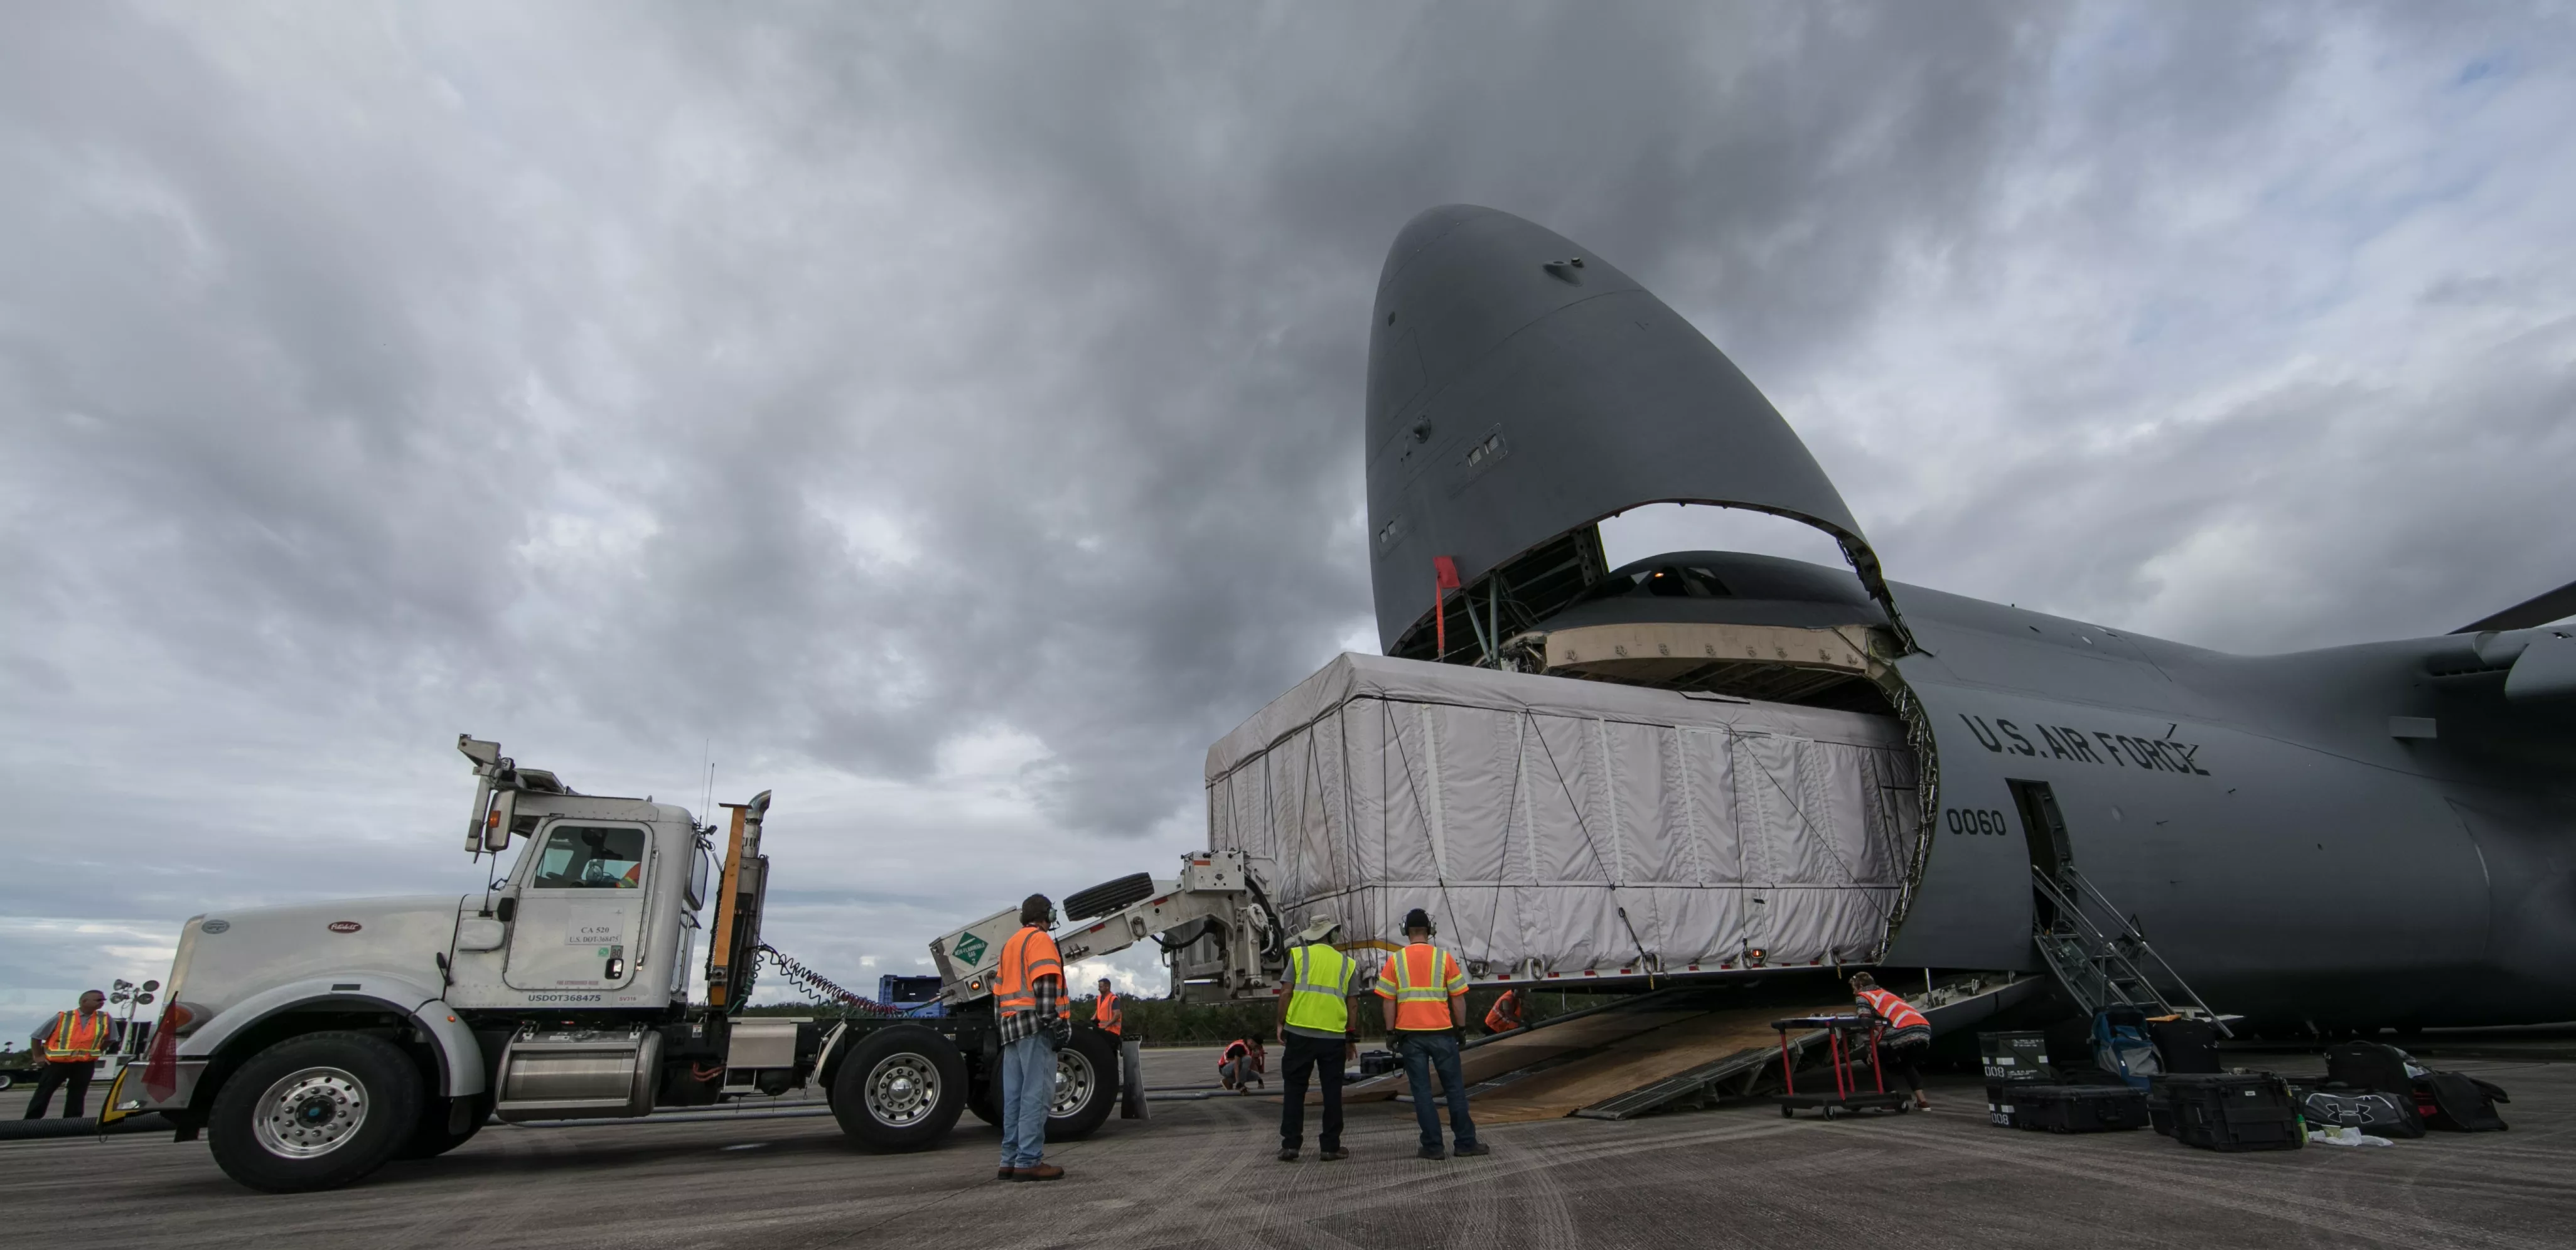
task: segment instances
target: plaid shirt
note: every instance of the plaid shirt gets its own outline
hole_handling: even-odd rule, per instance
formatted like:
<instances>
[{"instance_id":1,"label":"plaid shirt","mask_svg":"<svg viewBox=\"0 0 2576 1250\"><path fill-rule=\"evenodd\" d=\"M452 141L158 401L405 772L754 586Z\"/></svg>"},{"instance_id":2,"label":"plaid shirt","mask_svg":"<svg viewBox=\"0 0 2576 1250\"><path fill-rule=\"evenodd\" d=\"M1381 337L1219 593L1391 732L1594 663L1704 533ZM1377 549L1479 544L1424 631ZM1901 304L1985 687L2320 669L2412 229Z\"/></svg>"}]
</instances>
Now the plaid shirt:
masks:
<instances>
[{"instance_id":1,"label":"plaid shirt","mask_svg":"<svg viewBox=\"0 0 2576 1250\"><path fill-rule=\"evenodd\" d=\"M1052 974L1043 974L1032 979L1031 990L1036 1003L1033 1010L1006 1014L1000 1019L999 1034L1000 1042L1005 1046L1038 1033L1040 1022L1057 1015L1063 992L1063 979Z\"/></svg>"}]
</instances>

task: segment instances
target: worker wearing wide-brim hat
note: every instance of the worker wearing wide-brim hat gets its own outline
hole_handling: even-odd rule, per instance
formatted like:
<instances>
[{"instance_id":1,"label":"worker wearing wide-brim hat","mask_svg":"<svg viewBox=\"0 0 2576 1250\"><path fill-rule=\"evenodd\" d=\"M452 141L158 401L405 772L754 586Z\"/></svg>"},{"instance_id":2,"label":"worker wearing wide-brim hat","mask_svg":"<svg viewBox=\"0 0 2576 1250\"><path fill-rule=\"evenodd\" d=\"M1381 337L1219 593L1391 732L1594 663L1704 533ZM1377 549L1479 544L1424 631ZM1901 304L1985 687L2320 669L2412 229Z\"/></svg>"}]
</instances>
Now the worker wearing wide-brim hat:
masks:
<instances>
[{"instance_id":1,"label":"worker wearing wide-brim hat","mask_svg":"<svg viewBox=\"0 0 2576 1250\"><path fill-rule=\"evenodd\" d=\"M1317 912L1295 938L1289 952L1287 992L1281 994L1277 1034L1284 1047L1280 1161L1296 1161L1302 1147L1305 1095L1310 1071L1320 1077L1322 1100L1320 1159L1330 1162L1348 1158L1341 1144L1343 1117L1341 1090L1344 1065L1357 1053L1347 1001L1359 967L1355 960L1329 943L1341 926L1337 917Z\"/></svg>"}]
</instances>

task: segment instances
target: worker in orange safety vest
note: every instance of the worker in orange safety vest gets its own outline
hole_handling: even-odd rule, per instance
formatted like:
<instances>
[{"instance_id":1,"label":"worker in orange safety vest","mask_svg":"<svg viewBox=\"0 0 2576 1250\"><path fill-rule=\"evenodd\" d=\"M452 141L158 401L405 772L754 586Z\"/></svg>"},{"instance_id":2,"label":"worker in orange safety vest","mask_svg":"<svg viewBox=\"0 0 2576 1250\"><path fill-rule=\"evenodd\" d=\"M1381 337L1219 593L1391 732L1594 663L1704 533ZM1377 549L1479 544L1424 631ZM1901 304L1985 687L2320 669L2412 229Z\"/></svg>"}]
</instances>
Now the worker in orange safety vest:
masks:
<instances>
[{"instance_id":1,"label":"worker in orange safety vest","mask_svg":"<svg viewBox=\"0 0 2576 1250\"><path fill-rule=\"evenodd\" d=\"M67 1118L83 1118L85 1101L98 1057L112 1049L112 1019L103 1011L106 995L95 988L80 995L76 1011L59 1012L48 1025L31 1035L31 1041L45 1062L24 1119L44 1119L56 1088L66 1088L65 1111Z\"/></svg>"},{"instance_id":2,"label":"worker in orange safety vest","mask_svg":"<svg viewBox=\"0 0 2576 1250\"><path fill-rule=\"evenodd\" d=\"M1374 991L1379 998L1392 1048L1404 1064L1421 1134L1420 1158L1435 1160L1447 1158L1431 1086L1434 1071L1446 1096L1457 1157L1489 1154L1491 1148L1477 1139L1461 1072L1459 1035L1467 1024L1465 975L1454 957L1429 942L1436 931L1426 911L1416 907L1403 921L1408 944L1388 957L1378 973Z\"/></svg>"},{"instance_id":3,"label":"worker in orange safety vest","mask_svg":"<svg viewBox=\"0 0 2576 1250\"><path fill-rule=\"evenodd\" d=\"M1123 1018L1117 997L1108 978L1098 980L1098 991L1093 1014L1093 1022L1096 1028L1123 1039Z\"/></svg>"},{"instance_id":4,"label":"worker in orange safety vest","mask_svg":"<svg viewBox=\"0 0 2576 1250\"><path fill-rule=\"evenodd\" d=\"M1061 955L1049 932L1055 913L1048 897L1036 893L1022 901L1021 927L1006 939L992 985L1001 1051L1001 1107L1003 1142L999 1179L1026 1181L1051 1180L1063 1176L1063 1168L1042 1162L1044 1135L1055 1086L1057 1049L1071 1039L1070 1005Z\"/></svg>"},{"instance_id":5,"label":"worker in orange safety vest","mask_svg":"<svg viewBox=\"0 0 2576 1250\"><path fill-rule=\"evenodd\" d=\"M1526 1022L1523 1015L1524 1007L1521 990L1515 988L1506 990L1494 1002L1484 1018L1483 1024L1488 1034L1504 1033L1523 1027Z\"/></svg>"},{"instance_id":6,"label":"worker in orange safety vest","mask_svg":"<svg viewBox=\"0 0 2576 1250\"><path fill-rule=\"evenodd\" d=\"M1266 1047L1258 1036L1247 1035L1229 1043L1221 1052L1218 1064L1221 1088L1229 1090L1245 1091L1252 1084L1266 1084Z\"/></svg>"},{"instance_id":7,"label":"worker in orange safety vest","mask_svg":"<svg viewBox=\"0 0 2576 1250\"><path fill-rule=\"evenodd\" d=\"M1922 1087L1920 1060L1932 1040L1928 1019L1898 995L1879 987L1870 973L1856 973L1850 980L1856 1004L1875 1018L1884 1030L1876 1041L1880 1055L1904 1078L1918 1109L1928 1109L1930 1105Z\"/></svg>"}]
</instances>

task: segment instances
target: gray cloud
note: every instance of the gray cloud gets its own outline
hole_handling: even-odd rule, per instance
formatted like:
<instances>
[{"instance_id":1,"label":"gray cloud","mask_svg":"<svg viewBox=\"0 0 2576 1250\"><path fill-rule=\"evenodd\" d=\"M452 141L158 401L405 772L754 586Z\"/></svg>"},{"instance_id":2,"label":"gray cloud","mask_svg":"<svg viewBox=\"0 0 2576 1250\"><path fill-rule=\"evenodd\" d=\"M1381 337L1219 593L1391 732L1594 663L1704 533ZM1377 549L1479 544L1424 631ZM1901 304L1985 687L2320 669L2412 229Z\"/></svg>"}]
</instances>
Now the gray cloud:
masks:
<instances>
[{"instance_id":1,"label":"gray cloud","mask_svg":"<svg viewBox=\"0 0 2576 1250\"><path fill-rule=\"evenodd\" d=\"M27 808L5 892L0 1008L28 1015L68 988L41 969L142 970L73 922L114 921L122 951L206 905L469 885L449 846L467 793L444 742L470 728L595 790L695 794L709 753L722 789L778 787L777 855L799 878L779 939L826 969L907 962L934 931L1036 887L1060 892L1189 849L1204 745L1368 628L1357 431L1367 311L1384 245L1415 210L1458 199L1508 207L1596 246L1698 322L1780 401L1840 481L1899 578L2232 646L2291 646L2442 628L2570 576L2576 545L2540 521L2569 460L2566 220L2565 30L2498 11L2469 22L2378 10L1982 6L1476 6L1238 10L780 7L318 8L269 24L175 7L50 10L0 49L0 181L24 192L0 199L1 777Z\"/></svg>"}]
</instances>

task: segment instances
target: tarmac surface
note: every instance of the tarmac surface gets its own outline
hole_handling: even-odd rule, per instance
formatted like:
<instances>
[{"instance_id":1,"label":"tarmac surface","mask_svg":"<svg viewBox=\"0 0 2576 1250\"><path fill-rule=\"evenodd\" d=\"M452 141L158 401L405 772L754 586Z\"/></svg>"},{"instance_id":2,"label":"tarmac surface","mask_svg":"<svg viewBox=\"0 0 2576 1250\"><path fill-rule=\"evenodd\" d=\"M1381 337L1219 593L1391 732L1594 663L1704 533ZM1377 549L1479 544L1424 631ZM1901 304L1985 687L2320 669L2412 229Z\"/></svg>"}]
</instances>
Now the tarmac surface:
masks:
<instances>
[{"instance_id":1,"label":"tarmac surface","mask_svg":"<svg viewBox=\"0 0 2576 1250\"><path fill-rule=\"evenodd\" d=\"M1979 1083L1936 1079L1930 1114L1787 1120L1759 1102L1617 1123L1573 1119L1490 1127L1490 1157L1419 1161L1410 1108L1386 1103L1352 1108L1345 1163L1316 1162L1311 1134L1302 1162L1277 1162L1275 1100L1155 1101L1149 1122L1111 1120L1093 1139L1049 1148L1069 1176L1042 1186L993 1181L999 1132L967 1116L944 1148L916 1155L871 1155L850 1146L827 1116L772 1114L543 1128L493 1126L442 1160L394 1164L341 1192L275 1197L237 1187L216 1168L203 1145L148 1135L0 1143L0 1203L11 1243L28 1245L425 1247L1030 1247L1055 1246L1549 1250L1596 1246L1923 1247L2249 1246L2568 1247L2576 1236L2576 1064L2504 1056L2437 1061L2506 1087L2508 1134L2435 1134L2389 1147L2224 1155L2185 1148L2147 1131L2062 1137L1989 1126ZM1213 1052L1148 1051L1148 1087L1205 1085ZM24 1096L0 1093L0 1114L18 1114ZM2315 1063L2286 1057L2268 1067L2299 1073Z\"/></svg>"}]
</instances>

